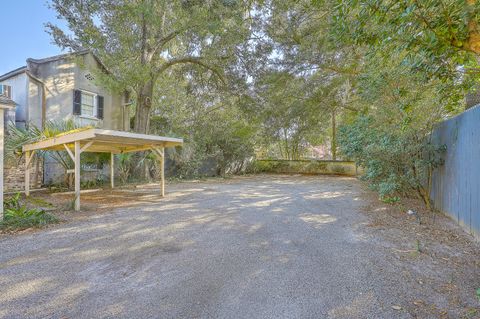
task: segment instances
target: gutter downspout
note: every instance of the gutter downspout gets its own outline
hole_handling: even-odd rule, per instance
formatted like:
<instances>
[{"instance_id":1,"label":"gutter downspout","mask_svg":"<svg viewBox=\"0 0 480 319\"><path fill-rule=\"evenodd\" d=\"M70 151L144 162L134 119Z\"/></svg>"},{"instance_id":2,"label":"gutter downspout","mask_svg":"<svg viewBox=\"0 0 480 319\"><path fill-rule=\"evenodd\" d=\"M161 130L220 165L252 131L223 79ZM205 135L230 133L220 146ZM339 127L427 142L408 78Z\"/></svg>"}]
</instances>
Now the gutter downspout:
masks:
<instances>
[{"instance_id":1,"label":"gutter downspout","mask_svg":"<svg viewBox=\"0 0 480 319\"><path fill-rule=\"evenodd\" d=\"M41 86L42 94L42 101L41 106L42 110L41 117L41 125L42 131L45 127L46 117L46 93L45 84L43 81L31 74L31 72L27 70L26 73L30 79L34 80L33 81Z\"/></svg>"},{"instance_id":2,"label":"gutter downspout","mask_svg":"<svg viewBox=\"0 0 480 319\"><path fill-rule=\"evenodd\" d=\"M32 75L30 71L28 69L26 72L27 76L41 87L42 94L41 111L41 126L42 132L45 128L46 118L46 92L45 83L36 77ZM35 161L35 167L34 184L36 188L38 185L39 174L40 166L40 162L37 154L34 159ZM44 182L45 176L43 176L42 179L42 183ZM43 170L43 174L45 174L45 170Z\"/></svg>"}]
</instances>

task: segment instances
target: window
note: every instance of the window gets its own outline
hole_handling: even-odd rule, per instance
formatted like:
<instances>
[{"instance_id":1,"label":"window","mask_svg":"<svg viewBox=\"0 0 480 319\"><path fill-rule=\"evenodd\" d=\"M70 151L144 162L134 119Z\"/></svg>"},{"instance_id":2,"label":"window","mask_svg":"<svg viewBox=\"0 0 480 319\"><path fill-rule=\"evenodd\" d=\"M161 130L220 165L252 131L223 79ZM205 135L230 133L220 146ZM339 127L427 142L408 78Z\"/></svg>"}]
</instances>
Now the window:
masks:
<instances>
[{"instance_id":1,"label":"window","mask_svg":"<svg viewBox=\"0 0 480 319\"><path fill-rule=\"evenodd\" d=\"M104 97L93 93L79 90L74 90L73 103L73 114L76 115L91 117L96 117L99 119L103 119L104 109Z\"/></svg>"},{"instance_id":2,"label":"window","mask_svg":"<svg viewBox=\"0 0 480 319\"><path fill-rule=\"evenodd\" d=\"M7 85L4 85L0 84L0 95L4 95L9 98L12 98L11 93L11 86Z\"/></svg>"},{"instance_id":3,"label":"window","mask_svg":"<svg viewBox=\"0 0 480 319\"><path fill-rule=\"evenodd\" d=\"M93 116L92 117L96 115L95 109L95 105L94 101L95 101L94 95L85 92L81 92L81 115L89 116Z\"/></svg>"}]
</instances>

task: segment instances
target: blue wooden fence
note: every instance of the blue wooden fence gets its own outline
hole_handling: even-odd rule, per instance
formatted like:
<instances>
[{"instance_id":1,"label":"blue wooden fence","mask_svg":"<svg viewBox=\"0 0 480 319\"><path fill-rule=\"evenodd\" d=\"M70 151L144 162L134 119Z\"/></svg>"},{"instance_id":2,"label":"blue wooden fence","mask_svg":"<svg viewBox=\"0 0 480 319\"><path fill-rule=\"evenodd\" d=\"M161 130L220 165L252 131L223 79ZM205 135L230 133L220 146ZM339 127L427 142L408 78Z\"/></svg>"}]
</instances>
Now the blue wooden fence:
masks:
<instances>
[{"instance_id":1,"label":"blue wooden fence","mask_svg":"<svg viewBox=\"0 0 480 319\"><path fill-rule=\"evenodd\" d=\"M445 163L433 172L432 181L431 197L435 208L449 215L470 233L480 239L480 104L453 118L440 123L433 132L432 141L438 145L446 145L447 149L444 155Z\"/></svg>"}]
</instances>

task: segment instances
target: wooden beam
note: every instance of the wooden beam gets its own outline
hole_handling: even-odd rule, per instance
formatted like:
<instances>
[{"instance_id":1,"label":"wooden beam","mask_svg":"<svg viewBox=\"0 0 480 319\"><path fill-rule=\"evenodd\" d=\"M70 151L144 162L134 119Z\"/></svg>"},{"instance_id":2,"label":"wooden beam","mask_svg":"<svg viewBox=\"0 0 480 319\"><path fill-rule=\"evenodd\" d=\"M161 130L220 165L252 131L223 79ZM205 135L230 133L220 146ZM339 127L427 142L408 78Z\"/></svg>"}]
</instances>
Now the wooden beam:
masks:
<instances>
[{"instance_id":1,"label":"wooden beam","mask_svg":"<svg viewBox=\"0 0 480 319\"><path fill-rule=\"evenodd\" d=\"M28 196L30 195L30 167L29 163L31 155L31 153L30 151L26 151L25 156L25 176L24 180L25 184L25 195Z\"/></svg>"},{"instance_id":2,"label":"wooden beam","mask_svg":"<svg viewBox=\"0 0 480 319\"><path fill-rule=\"evenodd\" d=\"M78 130L61 134L55 137L29 144L23 146L23 151L30 151L39 149L52 150L63 150L62 144L72 144L77 141L94 141L95 145L95 152L110 152L111 148L121 147L125 147L128 152L133 151L140 151L144 146L169 147L177 146L183 144L183 139L158 136L110 130L97 129L93 129ZM80 151L86 151L85 147ZM94 151L92 147L92 152Z\"/></svg>"},{"instance_id":3,"label":"wooden beam","mask_svg":"<svg viewBox=\"0 0 480 319\"><path fill-rule=\"evenodd\" d=\"M164 149L162 146L161 156L162 154L161 159L160 165L161 167L161 196L164 197L165 195L165 181L164 172L165 156Z\"/></svg>"},{"instance_id":4,"label":"wooden beam","mask_svg":"<svg viewBox=\"0 0 480 319\"><path fill-rule=\"evenodd\" d=\"M150 148L157 156L158 157L160 158L164 156L164 147L152 146L150 146Z\"/></svg>"},{"instance_id":5,"label":"wooden beam","mask_svg":"<svg viewBox=\"0 0 480 319\"><path fill-rule=\"evenodd\" d=\"M127 140L130 139L135 139L145 141L158 142L162 143L163 142L170 142L174 143L183 144L183 139L179 138L166 137L162 136L151 135L143 134L128 132L111 130L99 129L95 129L95 135L99 136L100 139L104 137L109 138L123 138Z\"/></svg>"},{"instance_id":6,"label":"wooden beam","mask_svg":"<svg viewBox=\"0 0 480 319\"><path fill-rule=\"evenodd\" d=\"M75 211L79 211L80 209L80 156L81 152L80 145L80 141L75 141L75 152L74 162L75 166L74 171L75 196Z\"/></svg>"},{"instance_id":7,"label":"wooden beam","mask_svg":"<svg viewBox=\"0 0 480 319\"><path fill-rule=\"evenodd\" d=\"M111 153L110 164L110 177L111 187L113 190L114 186L114 153Z\"/></svg>"},{"instance_id":8,"label":"wooden beam","mask_svg":"<svg viewBox=\"0 0 480 319\"><path fill-rule=\"evenodd\" d=\"M92 145L94 141L92 141L94 140L90 141L83 146L80 151L81 153L85 151Z\"/></svg>"},{"instance_id":9,"label":"wooden beam","mask_svg":"<svg viewBox=\"0 0 480 319\"><path fill-rule=\"evenodd\" d=\"M75 158L69 147L65 144L63 144L64 147L72 160L73 161L75 161Z\"/></svg>"},{"instance_id":10,"label":"wooden beam","mask_svg":"<svg viewBox=\"0 0 480 319\"><path fill-rule=\"evenodd\" d=\"M32 160L35 153L35 151L31 151L29 156L26 155L26 165L29 166L30 166Z\"/></svg>"},{"instance_id":11,"label":"wooden beam","mask_svg":"<svg viewBox=\"0 0 480 319\"><path fill-rule=\"evenodd\" d=\"M23 151L28 151L40 149L47 149L58 145L65 144L73 143L80 140L91 139L95 137L95 129L90 129L72 133L65 133L65 135L62 135L52 138L30 144L25 145L22 147Z\"/></svg>"},{"instance_id":12,"label":"wooden beam","mask_svg":"<svg viewBox=\"0 0 480 319\"><path fill-rule=\"evenodd\" d=\"M153 150L153 149L151 145L147 146L132 148L128 148L128 147L121 150L122 153L138 152L142 151Z\"/></svg>"},{"instance_id":13,"label":"wooden beam","mask_svg":"<svg viewBox=\"0 0 480 319\"><path fill-rule=\"evenodd\" d=\"M165 154L165 148L163 147L160 148L156 147L152 147L152 151L155 153L156 153L160 160L160 167L161 187L161 196L164 197L165 195L165 181L164 174Z\"/></svg>"},{"instance_id":14,"label":"wooden beam","mask_svg":"<svg viewBox=\"0 0 480 319\"><path fill-rule=\"evenodd\" d=\"M28 196L30 195L30 172L31 162L35 153L35 151L27 151L25 154L25 195Z\"/></svg>"}]
</instances>

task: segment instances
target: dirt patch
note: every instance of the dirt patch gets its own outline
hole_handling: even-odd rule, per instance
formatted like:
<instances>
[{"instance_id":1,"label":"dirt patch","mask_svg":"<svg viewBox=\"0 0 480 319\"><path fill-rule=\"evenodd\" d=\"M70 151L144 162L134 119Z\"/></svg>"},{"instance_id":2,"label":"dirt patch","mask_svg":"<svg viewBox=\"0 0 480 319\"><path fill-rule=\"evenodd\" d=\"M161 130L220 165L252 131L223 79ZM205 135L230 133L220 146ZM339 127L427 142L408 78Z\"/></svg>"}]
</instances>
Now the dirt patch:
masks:
<instances>
[{"instance_id":1,"label":"dirt patch","mask_svg":"<svg viewBox=\"0 0 480 319\"><path fill-rule=\"evenodd\" d=\"M135 207L152 204L161 199L155 191L160 188L159 184L153 183L147 184L131 184L124 186L120 186L113 189L106 188L82 190L81 197L81 211L73 211L74 199L73 191L59 192L53 192L47 189L39 190L32 193L27 201L23 194L21 197L21 203L26 204L29 208L44 209L59 219L59 223L47 225L40 227L30 228L18 230L4 230L0 229L0 236L30 233L56 227L61 224L87 219L92 217L110 213L116 208ZM187 189L193 185L198 184L227 184L232 183L235 179L229 178L212 177L196 180L178 180L167 182L167 192L170 193ZM249 177L238 176L235 180ZM204 192L209 189L203 189Z\"/></svg>"},{"instance_id":2,"label":"dirt patch","mask_svg":"<svg viewBox=\"0 0 480 319\"><path fill-rule=\"evenodd\" d=\"M414 317L420 318L429 317L433 314L438 318L480 318L480 300L476 290L480 288L480 245L472 236L466 233L451 219L443 214L428 212L421 201L412 199L402 200L401 204L386 204L378 200L378 195L371 192L364 191L369 204L364 211L369 221L366 228L378 242L387 252L388 262L398 268L404 279L411 287L415 291L410 298L406 311ZM417 213L408 215L407 210L412 210Z\"/></svg>"}]
</instances>

